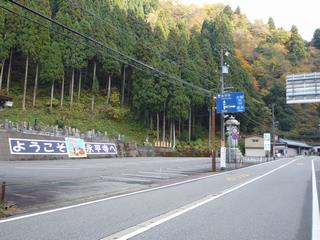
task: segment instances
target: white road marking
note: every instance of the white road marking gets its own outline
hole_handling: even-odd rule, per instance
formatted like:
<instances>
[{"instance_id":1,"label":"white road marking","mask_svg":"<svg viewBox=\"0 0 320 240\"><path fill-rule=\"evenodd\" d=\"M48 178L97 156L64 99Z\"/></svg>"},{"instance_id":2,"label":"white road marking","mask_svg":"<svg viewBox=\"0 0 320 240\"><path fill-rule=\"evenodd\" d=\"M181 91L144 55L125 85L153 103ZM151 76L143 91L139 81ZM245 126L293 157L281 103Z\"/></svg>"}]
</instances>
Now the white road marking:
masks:
<instances>
[{"instance_id":1,"label":"white road marking","mask_svg":"<svg viewBox=\"0 0 320 240\"><path fill-rule=\"evenodd\" d=\"M320 238L320 224L319 205L318 194L317 187L315 171L314 164L314 160L312 160L312 240L319 240Z\"/></svg>"},{"instance_id":2,"label":"white road marking","mask_svg":"<svg viewBox=\"0 0 320 240\"><path fill-rule=\"evenodd\" d=\"M21 169L36 170L79 170L82 168L75 168L59 167L15 167L15 169Z\"/></svg>"},{"instance_id":3,"label":"white road marking","mask_svg":"<svg viewBox=\"0 0 320 240\"><path fill-rule=\"evenodd\" d=\"M143 184L147 184L152 183L152 180L143 179L139 178L126 177L110 176L100 176L101 179L107 179L105 180L110 181L127 182L134 182Z\"/></svg>"},{"instance_id":4,"label":"white road marking","mask_svg":"<svg viewBox=\"0 0 320 240\"><path fill-rule=\"evenodd\" d=\"M138 173L145 174L149 174L162 175L177 176L188 176L185 174L173 173L165 172L167 171L164 171L160 172L140 172Z\"/></svg>"},{"instance_id":5,"label":"white road marking","mask_svg":"<svg viewBox=\"0 0 320 240\"><path fill-rule=\"evenodd\" d=\"M206 204L224 196L239 189L244 187L254 182L275 172L291 164L298 160L293 160L276 168L264 174L243 183L239 185L226 190L218 194L212 194L192 203L179 208L157 217L122 231L104 238L100 240L110 240L114 239L121 240L126 240L149 230L159 225L177 217L186 213L192 210L200 207Z\"/></svg>"},{"instance_id":6,"label":"white road marking","mask_svg":"<svg viewBox=\"0 0 320 240\"><path fill-rule=\"evenodd\" d=\"M238 171L242 169L234 169L236 170L227 171L225 172L212 175L209 175L197 178L187 180L157 187L153 188L146 189L138 191L115 196L91 201L78 204L49 210L39 212L31 214L22 215L22 216L13 217L1 220L0 219L0 224L3 223L19 220L23 219L52 213L66 210L83 206L95 204L101 202L117 199L139 194L145 193L162 189L168 188L185 184L202 180L218 176L229 174L235 171ZM269 162L267 162L255 165L250 166L245 168L246 169L252 168L260 166L271 163L275 162L273 161Z\"/></svg>"},{"instance_id":7,"label":"white road marking","mask_svg":"<svg viewBox=\"0 0 320 240\"><path fill-rule=\"evenodd\" d=\"M152 175L136 174L121 174L122 176L135 177L146 178L161 179L168 179L171 177L161 176Z\"/></svg>"}]
</instances>

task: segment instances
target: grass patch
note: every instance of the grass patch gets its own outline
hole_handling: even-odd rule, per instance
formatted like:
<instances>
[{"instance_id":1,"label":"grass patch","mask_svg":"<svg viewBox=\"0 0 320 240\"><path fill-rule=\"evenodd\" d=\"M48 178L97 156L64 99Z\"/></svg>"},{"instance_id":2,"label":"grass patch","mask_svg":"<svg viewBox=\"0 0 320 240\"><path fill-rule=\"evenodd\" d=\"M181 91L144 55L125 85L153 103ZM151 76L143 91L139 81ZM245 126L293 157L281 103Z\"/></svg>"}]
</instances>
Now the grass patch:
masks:
<instances>
[{"instance_id":1,"label":"grass patch","mask_svg":"<svg viewBox=\"0 0 320 240\"><path fill-rule=\"evenodd\" d=\"M0 218L3 218L15 215L23 212L22 210L17 208L14 203L10 202L6 202L0 201Z\"/></svg>"},{"instance_id":2,"label":"grass patch","mask_svg":"<svg viewBox=\"0 0 320 240\"><path fill-rule=\"evenodd\" d=\"M122 112L121 119L114 119L108 115L105 95L96 97L95 111L91 112L91 95L88 93L83 93L79 102L75 97L75 102L71 108L69 100L66 96L63 109L60 109L60 103L58 99L55 99L55 106L51 114L49 110L49 96L45 96L41 95L38 97L36 107L32 108L32 101L31 94L28 95L27 100L27 111L22 111L21 106L22 100L22 96L18 95L13 95L14 101L14 106L10 109L5 109L0 112L0 120L4 120L7 119L11 121L20 123L24 121L28 122L33 125L36 118L42 128L48 125L58 125L61 127L65 126L77 128L82 132L94 129L101 132L107 132L109 137L116 137L120 134L123 135L125 140L129 142L143 143L144 140L147 134L147 131L142 124L137 121L127 107L122 107L118 106L115 110Z\"/></svg>"}]
</instances>

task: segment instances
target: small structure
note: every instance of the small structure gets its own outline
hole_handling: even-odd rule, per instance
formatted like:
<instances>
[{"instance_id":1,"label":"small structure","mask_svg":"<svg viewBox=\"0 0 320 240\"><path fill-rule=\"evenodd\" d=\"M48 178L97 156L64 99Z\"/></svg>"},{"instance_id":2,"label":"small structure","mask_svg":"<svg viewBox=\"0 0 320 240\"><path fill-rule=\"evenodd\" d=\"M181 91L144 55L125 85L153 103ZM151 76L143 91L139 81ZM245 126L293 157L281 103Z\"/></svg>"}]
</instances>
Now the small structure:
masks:
<instances>
[{"instance_id":1,"label":"small structure","mask_svg":"<svg viewBox=\"0 0 320 240\"><path fill-rule=\"evenodd\" d=\"M252 137L245 138L245 156L250 157L265 157L266 155L266 153L264 149L264 138L259 136L250 136Z\"/></svg>"},{"instance_id":2,"label":"small structure","mask_svg":"<svg viewBox=\"0 0 320 240\"><path fill-rule=\"evenodd\" d=\"M239 128L240 122L236 120L233 116L230 116L230 117L226 122L225 124L227 129L228 143L227 160L228 163L237 163L237 159L239 158L239 154L241 158L241 156L240 152L238 148L239 130Z\"/></svg>"},{"instance_id":3,"label":"small structure","mask_svg":"<svg viewBox=\"0 0 320 240\"><path fill-rule=\"evenodd\" d=\"M283 139L281 138L276 142L275 147L275 151L277 155L286 157L290 157L300 155L309 155L313 147L312 146L307 144L304 142L297 141L293 140Z\"/></svg>"}]
</instances>

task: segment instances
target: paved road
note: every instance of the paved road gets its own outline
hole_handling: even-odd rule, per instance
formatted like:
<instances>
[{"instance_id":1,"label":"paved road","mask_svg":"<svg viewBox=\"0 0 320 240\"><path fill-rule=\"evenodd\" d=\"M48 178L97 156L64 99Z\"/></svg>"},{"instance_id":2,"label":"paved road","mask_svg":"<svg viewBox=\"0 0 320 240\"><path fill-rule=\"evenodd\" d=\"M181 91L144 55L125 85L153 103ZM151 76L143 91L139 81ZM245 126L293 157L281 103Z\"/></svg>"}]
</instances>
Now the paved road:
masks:
<instances>
[{"instance_id":1,"label":"paved road","mask_svg":"<svg viewBox=\"0 0 320 240\"><path fill-rule=\"evenodd\" d=\"M210 239L227 240L231 239L244 240L253 239L292 240L296 239L303 240L312 239L311 235L313 223L314 204L312 204L312 159L314 159L317 177L319 177L320 165L320 159L305 157L300 157L295 159L284 159L220 174L206 176L179 184L174 184L127 195L104 199L88 203L9 219L0 221L0 239L6 240L25 239L60 239L77 239L82 240L105 239L140 239L156 240L167 239L185 239L189 240ZM318 210L315 216L319 216Z\"/></svg>"},{"instance_id":2,"label":"paved road","mask_svg":"<svg viewBox=\"0 0 320 240\"><path fill-rule=\"evenodd\" d=\"M42 161L0 161L0 182L6 181L8 185L7 192L7 200L15 202L19 208L29 212L44 209L67 205L122 193L144 189L187 179L199 174L206 174L210 171L211 165L209 158L113 158L109 159L97 159Z\"/></svg>"}]
</instances>

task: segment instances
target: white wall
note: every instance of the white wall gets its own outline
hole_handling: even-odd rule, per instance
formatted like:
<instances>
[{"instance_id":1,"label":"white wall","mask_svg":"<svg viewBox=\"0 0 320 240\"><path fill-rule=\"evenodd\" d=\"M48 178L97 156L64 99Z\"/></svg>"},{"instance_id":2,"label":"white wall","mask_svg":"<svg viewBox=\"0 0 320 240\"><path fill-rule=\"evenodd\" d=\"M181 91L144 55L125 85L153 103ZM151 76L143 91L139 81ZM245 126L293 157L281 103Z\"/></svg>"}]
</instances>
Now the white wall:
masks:
<instances>
[{"instance_id":1,"label":"white wall","mask_svg":"<svg viewBox=\"0 0 320 240\"><path fill-rule=\"evenodd\" d=\"M265 157L266 154L263 148L261 149L262 148L258 149L254 149L246 148L245 151L245 156L250 157Z\"/></svg>"},{"instance_id":2,"label":"white wall","mask_svg":"<svg viewBox=\"0 0 320 240\"><path fill-rule=\"evenodd\" d=\"M297 149L291 148L287 148L287 156L290 157L297 156L298 154L298 153Z\"/></svg>"}]
</instances>

